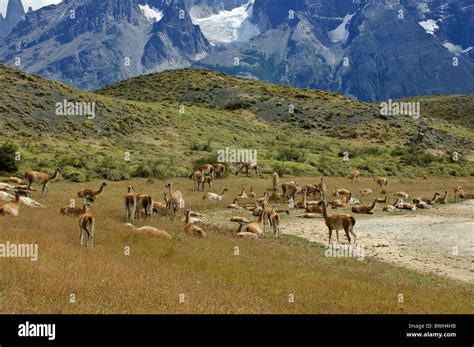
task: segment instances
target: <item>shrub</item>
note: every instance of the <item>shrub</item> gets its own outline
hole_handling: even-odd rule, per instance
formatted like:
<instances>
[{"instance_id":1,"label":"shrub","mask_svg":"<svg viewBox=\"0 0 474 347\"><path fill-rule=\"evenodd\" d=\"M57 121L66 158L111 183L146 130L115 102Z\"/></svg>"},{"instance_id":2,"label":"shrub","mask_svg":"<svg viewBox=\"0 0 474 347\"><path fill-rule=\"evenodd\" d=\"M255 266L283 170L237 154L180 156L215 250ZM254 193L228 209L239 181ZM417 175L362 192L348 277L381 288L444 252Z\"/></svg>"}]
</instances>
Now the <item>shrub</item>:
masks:
<instances>
[{"instance_id":1,"label":"shrub","mask_svg":"<svg viewBox=\"0 0 474 347\"><path fill-rule=\"evenodd\" d=\"M19 169L19 165L18 167L19 162L16 158L16 154L18 151L18 147L11 143L4 143L0 148L0 171L10 173L17 172Z\"/></svg>"},{"instance_id":2,"label":"shrub","mask_svg":"<svg viewBox=\"0 0 474 347\"><path fill-rule=\"evenodd\" d=\"M63 168L62 177L67 180L72 182L81 183L88 181L88 177L87 176L83 171L76 169L73 167L68 166Z\"/></svg>"},{"instance_id":3,"label":"shrub","mask_svg":"<svg viewBox=\"0 0 474 347\"><path fill-rule=\"evenodd\" d=\"M279 148L277 152L276 159L279 161L289 161L303 163L306 161L307 152L306 151L301 149L287 148Z\"/></svg>"}]
</instances>

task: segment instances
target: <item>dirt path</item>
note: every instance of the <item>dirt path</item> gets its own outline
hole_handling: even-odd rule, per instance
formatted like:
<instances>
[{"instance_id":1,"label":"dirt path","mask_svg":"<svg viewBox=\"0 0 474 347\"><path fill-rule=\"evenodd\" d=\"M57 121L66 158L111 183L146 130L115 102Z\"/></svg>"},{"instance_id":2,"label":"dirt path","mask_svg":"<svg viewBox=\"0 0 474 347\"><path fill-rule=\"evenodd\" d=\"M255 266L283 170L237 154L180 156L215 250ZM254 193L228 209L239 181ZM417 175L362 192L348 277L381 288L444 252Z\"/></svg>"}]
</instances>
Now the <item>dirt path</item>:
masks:
<instances>
[{"instance_id":1,"label":"dirt path","mask_svg":"<svg viewBox=\"0 0 474 347\"><path fill-rule=\"evenodd\" d=\"M416 211L411 213L388 213L378 210L374 216L358 215L355 230L358 236L358 242L364 246L365 257L370 257L418 271L445 276L474 283L474 199L455 205L440 206L431 210ZM292 219L282 223L282 233L294 235L326 245L328 241L328 232L323 220L317 219L310 220L304 219ZM340 232L341 243L346 241L344 233Z\"/></svg>"}]
</instances>

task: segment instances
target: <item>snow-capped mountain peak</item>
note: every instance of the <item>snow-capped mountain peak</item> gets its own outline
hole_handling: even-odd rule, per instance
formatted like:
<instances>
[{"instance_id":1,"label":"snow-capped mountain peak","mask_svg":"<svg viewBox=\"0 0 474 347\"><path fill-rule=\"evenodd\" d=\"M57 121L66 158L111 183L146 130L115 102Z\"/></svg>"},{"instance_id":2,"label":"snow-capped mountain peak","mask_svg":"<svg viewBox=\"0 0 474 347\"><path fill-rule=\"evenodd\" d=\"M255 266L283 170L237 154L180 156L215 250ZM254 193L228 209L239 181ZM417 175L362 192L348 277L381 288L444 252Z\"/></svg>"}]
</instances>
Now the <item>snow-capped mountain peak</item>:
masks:
<instances>
[{"instance_id":1,"label":"snow-capped mountain peak","mask_svg":"<svg viewBox=\"0 0 474 347\"><path fill-rule=\"evenodd\" d=\"M143 5L139 5L140 9L148 21L153 22L155 21L158 22L162 19L164 14L161 10L154 8L156 7L151 7L147 4Z\"/></svg>"},{"instance_id":2,"label":"snow-capped mountain peak","mask_svg":"<svg viewBox=\"0 0 474 347\"><path fill-rule=\"evenodd\" d=\"M192 20L195 25L199 25L205 37L214 45L221 44L225 44L235 42L248 42L251 38L259 35L260 33L256 25L252 24L248 19L252 14L253 6L255 0L251 0L247 3L231 10L222 10L215 14L202 18L192 17Z\"/></svg>"}]
</instances>

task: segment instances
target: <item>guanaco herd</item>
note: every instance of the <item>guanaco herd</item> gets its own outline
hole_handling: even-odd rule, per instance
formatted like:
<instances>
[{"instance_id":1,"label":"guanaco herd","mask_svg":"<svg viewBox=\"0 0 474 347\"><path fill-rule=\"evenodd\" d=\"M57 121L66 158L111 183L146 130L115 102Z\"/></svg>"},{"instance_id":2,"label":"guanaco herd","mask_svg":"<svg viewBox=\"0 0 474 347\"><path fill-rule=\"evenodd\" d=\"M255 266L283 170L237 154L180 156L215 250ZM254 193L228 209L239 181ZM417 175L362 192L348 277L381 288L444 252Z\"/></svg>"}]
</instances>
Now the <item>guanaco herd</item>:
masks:
<instances>
[{"instance_id":1,"label":"guanaco herd","mask_svg":"<svg viewBox=\"0 0 474 347\"><path fill-rule=\"evenodd\" d=\"M404 201L409 199L409 195L403 191L393 193L394 204L388 204L388 194L383 198L373 199L371 204L362 204L350 190L334 186L333 199L329 202L328 189L324 176L317 184L301 186L295 181L284 182L280 185L280 176L276 172L271 175L272 183L271 195L267 190L258 198L252 187L247 194L244 187L238 195L234 196L232 204L225 205L226 209L247 210L259 219L250 222L245 216L231 216L230 221L239 224L236 235L241 238L257 239L265 235L267 224L276 238L280 238L280 228L283 214L289 215L291 209L301 209L305 212L297 217L310 219L323 218L329 233L329 245L335 230L336 238L339 244L339 231L343 229L350 244L351 236L356 244L357 236L353 229L357 221L353 216L342 214L330 214L327 209L350 208L354 214L373 214L379 204L383 204L382 210L388 212L407 210L428 209L438 204L447 204L449 191L445 190L443 195L437 192L431 197L414 197L411 203ZM183 194L178 190L174 190L172 182L165 184L164 203L156 201L149 195L135 193L132 186L127 186L124 198L126 228L135 232L167 239L173 239L169 232L148 226L137 228L131 222L143 218L147 219L161 212L177 213L183 209L185 213L183 232L204 239L208 234L195 223L201 221L202 214L192 211L189 202L187 209ZM42 186L42 195L47 195L49 191L49 184L57 179L61 171L58 167L52 175L42 172L30 171L25 174L26 182L16 177L9 177L9 183L0 182L0 200L7 201L0 209L0 215L16 217L20 214L20 206L25 205L34 208L47 208L30 198L30 192L35 190L31 185L36 184ZM83 207L76 207L73 198L67 206L60 209L60 214L66 216L79 217L80 244L93 246L94 232L96 221L94 215L90 212L94 203L104 192L107 186L104 181L97 190L85 189L77 192L78 197L84 199ZM194 169L189 178L194 181L194 191L204 191L206 184L211 191L215 179L225 179L226 167L221 164L203 164ZM474 199L474 193L467 193L458 185L454 190L454 201L458 203L462 199ZM221 202L229 189L225 187L220 195L210 191L203 196L202 200ZM390 180L386 177L372 177L375 183L385 194ZM247 175L252 172L259 174L258 165L248 163L242 165L236 175L245 170ZM358 170L352 170L348 177L352 183L358 182L361 174ZM373 190L368 188L359 190L361 196L373 195ZM289 208L277 209L275 203L287 203ZM301 201L297 201L297 195L302 195ZM312 196L317 196L317 200L310 200Z\"/></svg>"}]
</instances>

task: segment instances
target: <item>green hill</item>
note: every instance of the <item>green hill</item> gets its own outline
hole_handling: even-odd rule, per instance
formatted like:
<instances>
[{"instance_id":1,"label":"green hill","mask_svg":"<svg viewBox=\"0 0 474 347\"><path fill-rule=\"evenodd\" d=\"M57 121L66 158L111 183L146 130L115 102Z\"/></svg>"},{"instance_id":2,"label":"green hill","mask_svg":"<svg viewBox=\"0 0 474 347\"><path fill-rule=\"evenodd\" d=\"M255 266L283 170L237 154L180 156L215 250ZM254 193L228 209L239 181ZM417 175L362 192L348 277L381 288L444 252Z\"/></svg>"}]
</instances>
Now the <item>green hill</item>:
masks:
<instances>
[{"instance_id":1,"label":"green hill","mask_svg":"<svg viewBox=\"0 0 474 347\"><path fill-rule=\"evenodd\" d=\"M106 87L95 93L86 92L5 66L0 64L0 142L13 142L21 154L20 170L39 169L50 171L53 166L63 166L64 177L80 182L95 177L122 179L132 176L152 177L185 176L196 162L215 160L217 150L227 147L257 149L259 162L266 173L274 170L296 174L346 175L350 167L357 167L367 174L420 176L429 175L474 175L473 163L467 161L473 154L474 140L468 111L458 102L463 97L463 105L473 104L474 96L446 96L423 99L422 104L430 106L429 116L416 120L411 117L386 117L380 115L379 105L361 103L335 93L304 90L231 77L221 73L204 70L179 70L135 78ZM89 119L83 115L60 115L56 113L56 104L65 101L95 103L95 119ZM425 139L420 143L415 143L420 129L424 129ZM454 151L461 154L460 162L452 162L451 155ZM453 122L449 112L463 117L463 122ZM349 161L343 161L344 152L349 152Z\"/></svg>"}]
</instances>

